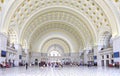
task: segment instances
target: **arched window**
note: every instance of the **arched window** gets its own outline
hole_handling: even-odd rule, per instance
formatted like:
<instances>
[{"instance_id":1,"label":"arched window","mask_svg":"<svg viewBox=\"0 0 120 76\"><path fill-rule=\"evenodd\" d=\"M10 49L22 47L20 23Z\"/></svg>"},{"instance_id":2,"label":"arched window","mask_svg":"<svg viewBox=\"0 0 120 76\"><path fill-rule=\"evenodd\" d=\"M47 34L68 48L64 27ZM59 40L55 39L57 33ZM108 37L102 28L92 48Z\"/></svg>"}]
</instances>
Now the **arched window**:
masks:
<instances>
[{"instance_id":1,"label":"arched window","mask_svg":"<svg viewBox=\"0 0 120 76\"><path fill-rule=\"evenodd\" d=\"M63 47L58 44L55 44L51 45L48 49L48 56L61 56L61 54L62 54L64 50L63 51Z\"/></svg>"},{"instance_id":2,"label":"arched window","mask_svg":"<svg viewBox=\"0 0 120 76\"><path fill-rule=\"evenodd\" d=\"M57 51L51 51L49 56L61 56L61 54Z\"/></svg>"},{"instance_id":3,"label":"arched window","mask_svg":"<svg viewBox=\"0 0 120 76\"><path fill-rule=\"evenodd\" d=\"M109 48L110 48L111 44L111 37L112 37L111 33L107 32L105 32L100 36L99 45L100 45L102 49Z\"/></svg>"}]
</instances>

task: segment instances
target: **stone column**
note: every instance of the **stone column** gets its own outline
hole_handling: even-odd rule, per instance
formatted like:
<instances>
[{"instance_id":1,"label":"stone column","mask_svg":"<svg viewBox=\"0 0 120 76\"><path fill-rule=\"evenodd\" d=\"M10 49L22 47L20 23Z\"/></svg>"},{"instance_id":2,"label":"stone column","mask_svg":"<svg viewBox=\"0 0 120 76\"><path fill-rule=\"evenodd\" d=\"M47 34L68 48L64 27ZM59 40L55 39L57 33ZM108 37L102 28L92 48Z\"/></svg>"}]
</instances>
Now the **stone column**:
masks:
<instances>
[{"instance_id":1,"label":"stone column","mask_svg":"<svg viewBox=\"0 0 120 76\"><path fill-rule=\"evenodd\" d=\"M15 61L15 65L18 66L19 66L19 62L21 62L23 60L18 57L22 56L22 46L19 44L15 44L15 47L17 51L17 53Z\"/></svg>"},{"instance_id":2,"label":"stone column","mask_svg":"<svg viewBox=\"0 0 120 76\"><path fill-rule=\"evenodd\" d=\"M84 64L87 64L88 62L88 50L85 50L84 53Z\"/></svg>"},{"instance_id":3,"label":"stone column","mask_svg":"<svg viewBox=\"0 0 120 76\"><path fill-rule=\"evenodd\" d=\"M26 57L26 62L29 63L30 63L29 53L29 49L25 49Z\"/></svg>"},{"instance_id":4,"label":"stone column","mask_svg":"<svg viewBox=\"0 0 120 76\"><path fill-rule=\"evenodd\" d=\"M80 58L79 62L82 64L84 63L84 54L82 50L79 54Z\"/></svg>"},{"instance_id":5,"label":"stone column","mask_svg":"<svg viewBox=\"0 0 120 76\"><path fill-rule=\"evenodd\" d=\"M114 57L114 62L119 62L120 64L120 36L113 39L113 53L119 53L119 57Z\"/></svg>"},{"instance_id":6,"label":"stone column","mask_svg":"<svg viewBox=\"0 0 120 76\"><path fill-rule=\"evenodd\" d=\"M100 54L98 52L97 57L97 66L100 67L102 66L101 61L102 60Z\"/></svg>"},{"instance_id":7,"label":"stone column","mask_svg":"<svg viewBox=\"0 0 120 76\"><path fill-rule=\"evenodd\" d=\"M7 36L5 34L1 33L0 34L0 63L4 61L5 62L6 57L1 57L1 51L7 51ZM7 53L6 52L6 54L7 54Z\"/></svg>"},{"instance_id":8,"label":"stone column","mask_svg":"<svg viewBox=\"0 0 120 76\"><path fill-rule=\"evenodd\" d=\"M0 33L0 50L6 50L7 48L7 36L2 33Z\"/></svg>"},{"instance_id":9,"label":"stone column","mask_svg":"<svg viewBox=\"0 0 120 76\"><path fill-rule=\"evenodd\" d=\"M94 47L94 56L98 56L97 57L96 61L94 58L94 62L97 62L97 66L102 66L101 61L102 60L101 57L100 52L99 54L101 47L102 46L97 45L95 46Z\"/></svg>"}]
</instances>

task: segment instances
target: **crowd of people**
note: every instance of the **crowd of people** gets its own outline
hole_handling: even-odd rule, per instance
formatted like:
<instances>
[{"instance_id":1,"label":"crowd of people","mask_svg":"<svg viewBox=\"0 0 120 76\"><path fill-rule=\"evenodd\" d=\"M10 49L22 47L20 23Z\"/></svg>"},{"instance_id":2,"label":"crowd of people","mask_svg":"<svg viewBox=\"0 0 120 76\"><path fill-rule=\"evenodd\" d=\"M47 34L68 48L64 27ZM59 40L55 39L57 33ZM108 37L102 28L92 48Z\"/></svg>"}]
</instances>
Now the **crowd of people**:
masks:
<instances>
[{"instance_id":1,"label":"crowd of people","mask_svg":"<svg viewBox=\"0 0 120 76\"><path fill-rule=\"evenodd\" d=\"M1 62L0 64L0 68L7 68L14 67L16 65L14 63L10 62Z\"/></svg>"},{"instance_id":2,"label":"crowd of people","mask_svg":"<svg viewBox=\"0 0 120 76\"><path fill-rule=\"evenodd\" d=\"M85 65L90 66L92 65L90 64L84 64L76 62L69 62L71 61L67 62L59 62L55 61L57 62L51 62L41 61L38 63L39 62L34 63L36 62L26 63L19 62L19 66L25 66L27 70L28 68L28 66L34 66L45 67L49 67L56 68L61 67L61 68L65 66L87 66ZM7 62L3 62L1 63L0 64L1 69L2 68L7 68L16 66L13 64L15 63ZM94 65L97 66L97 64Z\"/></svg>"},{"instance_id":3,"label":"crowd of people","mask_svg":"<svg viewBox=\"0 0 120 76\"><path fill-rule=\"evenodd\" d=\"M41 61L39 64L39 67L48 67L46 66L51 67L63 67L63 64L59 62L50 62L46 63L45 61Z\"/></svg>"},{"instance_id":4,"label":"crowd of people","mask_svg":"<svg viewBox=\"0 0 120 76\"><path fill-rule=\"evenodd\" d=\"M57 67L70 66L79 66L80 64L81 63L73 62L56 62L58 61L54 62L49 62L41 61L37 64L30 63L32 64L29 65L38 65L40 67Z\"/></svg>"}]
</instances>

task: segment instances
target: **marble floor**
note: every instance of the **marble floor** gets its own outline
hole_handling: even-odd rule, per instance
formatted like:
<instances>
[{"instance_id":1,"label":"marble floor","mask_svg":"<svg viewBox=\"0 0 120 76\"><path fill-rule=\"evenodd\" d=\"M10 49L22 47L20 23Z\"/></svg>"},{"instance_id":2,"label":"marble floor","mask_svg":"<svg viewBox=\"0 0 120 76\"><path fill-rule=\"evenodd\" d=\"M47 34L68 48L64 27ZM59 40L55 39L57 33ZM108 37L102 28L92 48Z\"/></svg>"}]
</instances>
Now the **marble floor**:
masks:
<instances>
[{"instance_id":1,"label":"marble floor","mask_svg":"<svg viewBox=\"0 0 120 76\"><path fill-rule=\"evenodd\" d=\"M70 67L56 68L52 68L48 67L44 68L34 67L29 67L26 71L25 67L19 67L9 68L5 68L1 69L0 67L0 76L120 76L120 69L116 68L110 68L94 67L89 67L82 66L78 67Z\"/></svg>"}]
</instances>

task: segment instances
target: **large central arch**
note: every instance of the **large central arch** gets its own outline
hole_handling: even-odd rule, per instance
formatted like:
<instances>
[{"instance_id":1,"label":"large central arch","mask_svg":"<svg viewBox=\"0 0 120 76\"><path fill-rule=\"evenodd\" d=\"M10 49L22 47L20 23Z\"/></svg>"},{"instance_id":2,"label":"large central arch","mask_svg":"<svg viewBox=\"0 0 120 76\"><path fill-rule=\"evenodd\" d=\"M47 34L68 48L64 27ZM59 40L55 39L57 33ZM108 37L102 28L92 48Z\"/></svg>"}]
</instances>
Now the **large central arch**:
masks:
<instances>
[{"instance_id":1,"label":"large central arch","mask_svg":"<svg viewBox=\"0 0 120 76\"><path fill-rule=\"evenodd\" d=\"M84 21L86 20L84 16L82 15L81 14L82 18L81 20L80 14L74 12L70 13L71 9L69 9L61 7L53 7L55 8L51 7L53 8L46 8L49 10L42 10L42 13L39 12L41 12L40 10L37 14L36 12L36 15L29 19L28 20L26 24L23 26L25 26L22 31L21 34L21 39L24 39L25 37L27 38L31 38L33 41L34 39L35 41L34 37L35 39L37 35L39 38L39 33L40 31L42 35L42 30L44 33L44 30L48 30L49 28L50 27L56 29L56 27L60 29L60 28L65 30L69 29L68 30L70 29L69 33L71 30L72 32L76 31L77 32L72 34L74 35L77 34L78 38L78 40L80 40L82 41L78 43L83 43L84 45L85 46L81 48L84 49L82 48L86 47L87 43L93 44L95 43L97 38L96 35L97 35L95 31L94 32L95 28L93 28L92 24L89 24L91 23L87 20L88 21ZM27 39L31 41L27 41L30 42L32 41L29 39ZM82 37L79 38L79 36L80 36ZM38 32L37 30L38 28ZM53 32L52 30L51 32ZM31 31L31 35L30 33ZM34 38L32 39L32 38L32 37ZM58 26L55 26L56 25ZM91 30L92 29L94 30Z\"/></svg>"},{"instance_id":2,"label":"large central arch","mask_svg":"<svg viewBox=\"0 0 120 76\"><path fill-rule=\"evenodd\" d=\"M26 22L26 19L28 19L28 16L30 17L31 16L31 14L34 14L36 12L37 9L43 9L51 6L51 7L56 7L57 6L63 7L66 8L66 7L71 9L74 9L74 13L75 11L78 11L78 13L82 13L84 16L88 17L88 16L91 17L88 20L92 21L92 23L97 23L97 21L96 20L92 20L92 19L96 19L96 18L92 18L94 15L96 15L96 17L97 17L97 15L101 13L101 17L99 17L97 18L99 21L98 22L100 22L100 19L99 18L103 19L104 18L106 22L107 18L104 18L104 16L108 17L109 19L108 20L109 20L109 22L112 22L110 24L107 24L110 25L111 27L114 27L114 28L112 28L113 29L113 35L118 34L119 32L118 30L115 30L119 28L117 27L117 22L115 21L116 20L115 17L113 17L114 16L113 13L111 12L111 8L109 8L109 5L107 4L106 1L99 1L99 2L98 1L95 1L93 0L91 1L91 0L84 0L84 1L74 1L74 0L68 1L68 0L64 0L64 1L58 0L58 1L54 1L55 0L41 1L41 0L35 0L35 1L32 1L32 0L31 1L28 1L26 0L25 2L24 0L17 0L17 1L14 1L14 4L11 5L10 10L8 11L8 14L5 17L4 21L3 21L3 25L1 26L2 28L1 28L3 32L7 32L7 30L9 25L15 25L16 26L21 24L18 24L19 22L15 20L19 20L23 24L24 22L21 21L25 21ZM28 12L27 15L25 15L23 14L23 10L24 12ZM24 16L24 18L22 20L21 17L23 17ZM95 12L95 11L99 11L99 12ZM108 11L110 11L108 15ZM90 14L88 12L92 12ZM91 16L93 12L93 16ZM101 7L104 6L105 8ZM26 9L26 8L29 8L29 9ZM31 14L28 13L31 12ZM110 21L110 19L113 19ZM103 23L100 23L100 24L103 24ZM31 7L30 9L29 7ZM107 10L107 11L104 10ZM18 19L15 19L18 18ZM20 12L18 13L18 12ZM104 13L104 12L106 12ZM25 16L27 16L25 17ZM105 24L105 25L107 25ZM34 12L34 13L33 12ZM110 12L111 12L111 13ZM25 13L26 14L26 13ZM18 16L19 15L19 16ZM99 15L100 16L100 15ZM107 15L107 16L106 15ZM110 18L111 17L111 18ZM90 19L91 18L91 19ZM98 27L98 26L97 26Z\"/></svg>"},{"instance_id":3,"label":"large central arch","mask_svg":"<svg viewBox=\"0 0 120 76\"><path fill-rule=\"evenodd\" d=\"M69 44L65 41L59 38L53 38L51 39L50 39L44 42L44 43L40 49L41 53L48 53L49 52L49 48L54 45L58 45L62 47L60 48L62 48L60 52L63 53L71 53L71 48ZM56 48L56 47L55 46L55 48Z\"/></svg>"},{"instance_id":4,"label":"large central arch","mask_svg":"<svg viewBox=\"0 0 120 76\"><path fill-rule=\"evenodd\" d=\"M64 33L62 32L61 34L65 34L62 36L65 36L64 39L67 39L72 43L67 37L71 38L76 45L78 44L79 49L82 49L87 47L85 46L93 45L97 44L98 39L99 40L98 36L102 28L102 31L104 27L108 27L107 28L103 30L107 30L112 33L112 35L113 37L117 35L119 35L118 22L117 24L116 18L113 12L109 6L106 2L107 1L99 1L99 3L95 0L86 0L82 1L74 0L49 0L45 1L41 0L16 0L18 1L14 1L14 3L10 8L7 15L6 15L4 21L3 19L3 24L1 30L3 32L8 32L8 28L11 26L18 30L16 30L16 33L20 35L18 35L18 39L17 41L22 44L25 40L27 43L29 47L32 43L34 49L36 48L35 46L44 38L42 37L46 37L46 33L49 37L51 33L55 32L56 34L60 34L60 32L60 31L64 31L66 32ZM66 30L67 31L72 34L67 34ZM49 31L45 32L46 29L49 29ZM55 35L52 37L60 37ZM59 27L59 31L54 29L58 29ZM59 26L54 26L57 24ZM105 8L102 7L105 6ZM75 41L79 40L78 41L78 42ZM106 13L109 12L108 14ZM63 25L65 26L60 26ZM43 28L44 30L41 29ZM72 37L74 36L75 38ZM38 39L38 43L37 41Z\"/></svg>"}]
</instances>

